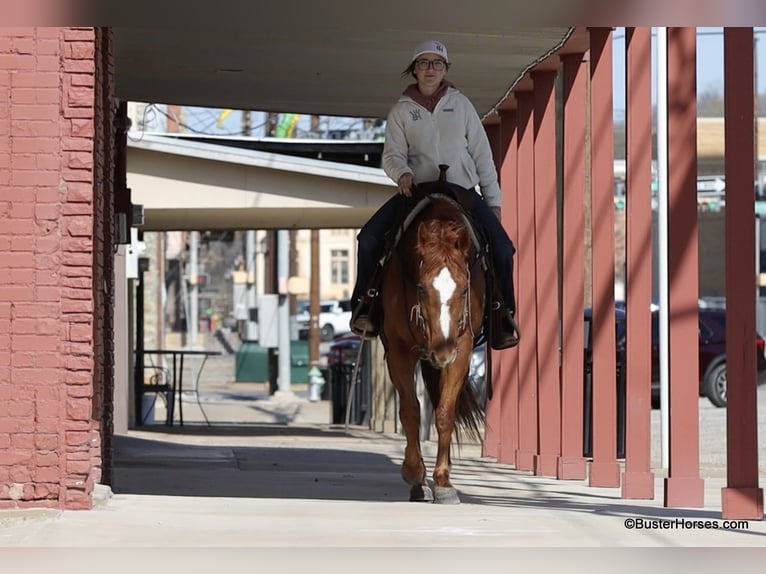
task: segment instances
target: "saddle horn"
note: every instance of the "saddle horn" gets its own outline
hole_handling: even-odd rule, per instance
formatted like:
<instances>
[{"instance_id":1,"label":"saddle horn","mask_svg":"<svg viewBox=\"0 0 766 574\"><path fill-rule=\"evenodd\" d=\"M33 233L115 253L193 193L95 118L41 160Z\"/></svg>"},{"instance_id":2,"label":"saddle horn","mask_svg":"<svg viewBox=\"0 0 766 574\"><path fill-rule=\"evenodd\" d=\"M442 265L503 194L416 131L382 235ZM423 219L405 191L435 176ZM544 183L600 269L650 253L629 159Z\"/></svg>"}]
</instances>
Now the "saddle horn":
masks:
<instances>
[{"instance_id":1,"label":"saddle horn","mask_svg":"<svg viewBox=\"0 0 766 574\"><path fill-rule=\"evenodd\" d=\"M449 168L449 166L445 164L439 164L438 167L440 171L438 181L441 183L446 183L446 173Z\"/></svg>"}]
</instances>

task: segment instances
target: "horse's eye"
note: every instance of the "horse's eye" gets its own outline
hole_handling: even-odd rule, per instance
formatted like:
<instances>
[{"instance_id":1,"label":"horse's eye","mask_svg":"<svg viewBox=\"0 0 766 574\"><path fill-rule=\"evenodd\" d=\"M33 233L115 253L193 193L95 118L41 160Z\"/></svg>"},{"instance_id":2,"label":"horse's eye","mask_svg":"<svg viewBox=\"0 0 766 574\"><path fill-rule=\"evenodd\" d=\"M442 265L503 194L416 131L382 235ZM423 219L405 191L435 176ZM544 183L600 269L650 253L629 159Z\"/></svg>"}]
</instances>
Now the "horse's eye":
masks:
<instances>
[{"instance_id":1,"label":"horse's eye","mask_svg":"<svg viewBox=\"0 0 766 574\"><path fill-rule=\"evenodd\" d=\"M424 296L426 293L426 289L424 285L418 283L417 290L419 296Z\"/></svg>"}]
</instances>

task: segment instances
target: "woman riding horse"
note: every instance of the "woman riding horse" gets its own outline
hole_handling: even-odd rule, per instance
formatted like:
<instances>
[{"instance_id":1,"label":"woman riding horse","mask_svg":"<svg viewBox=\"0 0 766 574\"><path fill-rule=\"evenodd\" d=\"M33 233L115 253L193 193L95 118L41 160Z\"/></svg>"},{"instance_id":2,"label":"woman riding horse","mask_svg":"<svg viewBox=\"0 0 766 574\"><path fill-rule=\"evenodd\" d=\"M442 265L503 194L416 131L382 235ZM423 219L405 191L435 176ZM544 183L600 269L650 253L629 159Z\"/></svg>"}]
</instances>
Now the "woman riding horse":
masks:
<instances>
[{"instance_id":1,"label":"woman riding horse","mask_svg":"<svg viewBox=\"0 0 766 574\"><path fill-rule=\"evenodd\" d=\"M388 115L382 161L385 172L397 185L398 193L382 206L361 230L358 236L358 257L356 283L352 297L353 311L350 328L364 338L377 336L376 309L380 269L378 263L381 258L386 234L394 225L406 199L410 196L414 184L438 180L440 163L450 165L449 181L472 192L476 197L471 210L471 216L485 228L491 247L491 258L499 294L494 304L496 318L493 322L496 327L490 342L493 348L501 349L517 345L519 338L518 327L514 319L516 309L513 286L513 257L515 249L500 222L501 193L487 136L472 103L449 82L444 79L450 65L446 48L440 41L426 41L416 47L411 62L401 76L413 76L417 82L407 87ZM481 196L472 191L479 185Z\"/></svg>"}]
</instances>

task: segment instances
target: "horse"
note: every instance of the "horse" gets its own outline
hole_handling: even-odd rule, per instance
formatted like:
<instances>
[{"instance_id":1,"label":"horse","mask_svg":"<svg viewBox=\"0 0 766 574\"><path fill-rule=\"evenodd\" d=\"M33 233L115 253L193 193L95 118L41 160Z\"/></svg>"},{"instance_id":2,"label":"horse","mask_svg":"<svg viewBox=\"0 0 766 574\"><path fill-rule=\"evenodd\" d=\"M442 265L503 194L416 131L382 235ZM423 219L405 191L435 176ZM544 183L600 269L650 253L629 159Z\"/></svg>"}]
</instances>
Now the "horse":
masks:
<instances>
[{"instance_id":1,"label":"horse","mask_svg":"<svg viewBox=\"0 0 766 574\"><path fill-rule=\"evenodd\" d=\"M410 501L458 504L461 499L450 481L450 450L454 428L479 438L479 428L484 423L483 413L468 383L470 357L485 320L486 271L481 246L466 212L452 194L456 187L444 181L444 167L439 181L416 186L418 192L428 196L415 206L398 229L398 238L383 265L380 292L380 337L389 374L400 400L399 416L407 440L401 472L403 480L410 485ZM438 438L438 450L433 475L434 489L429 488L420 443L420 412L415 383L416 368L418 364L433 408Z\"/></svg>"}]
</instances>

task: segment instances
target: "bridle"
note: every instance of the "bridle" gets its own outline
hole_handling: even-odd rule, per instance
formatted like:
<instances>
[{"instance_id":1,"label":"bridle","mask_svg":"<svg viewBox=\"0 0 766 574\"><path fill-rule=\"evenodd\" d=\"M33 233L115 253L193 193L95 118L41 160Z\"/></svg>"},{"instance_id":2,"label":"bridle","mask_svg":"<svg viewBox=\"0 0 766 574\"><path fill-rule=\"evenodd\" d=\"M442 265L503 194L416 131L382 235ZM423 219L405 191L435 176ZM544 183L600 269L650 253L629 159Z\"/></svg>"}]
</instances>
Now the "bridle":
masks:
<instances>
[{"instance_id":1,"label":"bridle","mask_svg":"<svg viewBox=\"0 0 766 574\"><path fill-rule=\"evenodd\" d=\"M415 284L416 292L415 301L410 310L408 326L414 341L423 340L424 344L418 345L417 343L412 347L419 351L422 359L426 358L430 348L431 338L426 328L425 319L422 312L422 291L419 284ZM475 340L475 335L471 313L471 294L472 272L480 257L478 253L466 259L465 264L467 287L462 296L463 300L462 312L458 321L458 339L469 329L471 340ZM399 256L401 268L402 266L403 292L406 301L407 295L406 291L407 277ZM422 269L424 262L421 258L417 266ZM415 330L422 336L416 337Z\"/></svg>"}]
</instances>

